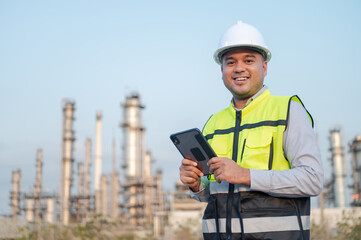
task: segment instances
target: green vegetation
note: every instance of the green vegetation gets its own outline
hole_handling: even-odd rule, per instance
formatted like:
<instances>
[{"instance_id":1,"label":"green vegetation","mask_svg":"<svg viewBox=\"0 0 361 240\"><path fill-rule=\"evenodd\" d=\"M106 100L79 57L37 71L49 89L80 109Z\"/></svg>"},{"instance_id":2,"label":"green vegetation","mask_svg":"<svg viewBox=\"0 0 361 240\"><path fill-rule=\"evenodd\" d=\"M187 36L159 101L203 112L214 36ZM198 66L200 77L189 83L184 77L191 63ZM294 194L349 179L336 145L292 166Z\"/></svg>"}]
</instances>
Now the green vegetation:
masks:
<instances>
[{"instance_id":1,"label":"green vegetation","mask_svg":"<svg viewBox=\"0 0 361 240\"><path fill-rule=\"evenodd\" d=\"M176 229L173 233L173 240L199 240L203 239L202 231L201 228L198 223L198 219L188 219L188 220L184 222L184 223L177 226L174 226L174 229Z\"/></svg>"},{"instance_id":2,"label":"green vegetation","mask_svg":"<svg viewBox=\"0 0 361 240\"><path fill-rule=\"evenodd\" d=\"M99 216L96 216L82 224L75 224L68 226L56 225L52 225L44 223L32 225L28 225L19 229L19 236L16 240L157 240L151 233L144 234L143 237L139 237L139 230L126 230L124 227L124 223L118 222L112 222ZM355 212L343 213L343 217L341 221L337 223L336 229L330 229L326 221L323 225L319 225L312 223L311 228L311 239L316 240L359 240L361 235L361 217L357 217ZM177 226L173 226L175 230L172 235L174 240L198 240L202 239L202 235L201 230L196 222L190 219L183 224Z\"/></svg>"},{"instance_id":3,"label":"green vegetation","mask_svg":"<svg viewBox=\"0 0 361 240\"><path fill-rule=\"evenodd\" d=\"M343 216L341 221L337 223L337 228L332 230L329 229L327 225L327 221L322 225L317 225L312 222L311 229L311 239L316 240L359 240L361 235L361 217L355 216L355 212L348 212L350 213L343 212Z\"/></svg>"},{"instance_id":4,"label":"green vegetation","mask_svg":"<svg viewBox=\"0 0 361 240\"><path fill-rule=\"evenodd\" d=\"M75 224L68 226L56 225L52 225L43 223L39 224L35 224L31 226L27 226L20 229L20 233L21 237L17 238L17 240L136 240L138 239L134 233L134 232L125 230L120 222L111 222L105 219L98 215L94 217L88 221L82 224Z\"/></svg>"}]
</instances>

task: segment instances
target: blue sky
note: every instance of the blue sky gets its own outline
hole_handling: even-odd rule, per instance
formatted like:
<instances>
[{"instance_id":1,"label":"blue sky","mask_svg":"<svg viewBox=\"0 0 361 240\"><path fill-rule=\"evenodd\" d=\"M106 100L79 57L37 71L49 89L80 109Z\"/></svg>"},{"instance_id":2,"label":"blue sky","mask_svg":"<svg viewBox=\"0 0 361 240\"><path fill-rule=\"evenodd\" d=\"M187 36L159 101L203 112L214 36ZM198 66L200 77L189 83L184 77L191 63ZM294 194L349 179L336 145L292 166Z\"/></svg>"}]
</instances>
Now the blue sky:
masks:
<instances>
[{"instance_id":1,"label":"blue sky","mask_svg":"<svg viewBox=\"0 0 361 240\"><path fill-rule=\"evenodd\" d=\"M361 133L360 121L361 117L360 100L361 78L356 70L360 67L361 43L361 1L355 1L167 1L17 1L1 0L0 5L0 113L0 214L10 213L9 196L11 189L11 171L21 167L23 176L22 187L24 191L30 190L34 184L36 152L38 148L42 148L44 157L43 186L51 192L58 190L60 183L62 99L69 98L76 102L75 123L76 138L74 156L76 161L84 161L86 137L95 138L95 113L100 109L103 113L103 173L109 173L111 166L111 142L114 134L116 140L118 166L121 160L122 130L118 127L123 118L120 104L131 91L138 91L146 108L144 112L144 124L147 130L147 149L151 150L155 161L154 169L163 168L165 188L171 191L178 178L178 169L181 158L169 139L171 133L194 127L201 128L211 114L227 106L232 97L223 85L219 66L214 62L212 57L222 33L230 26L241 20L257 27L262 32L272 54L265 83L275 95L299 95L316 121L325 168L328 174L328 130L338 125L343 127L345 144Z\"/></svg>"}]
</instances>

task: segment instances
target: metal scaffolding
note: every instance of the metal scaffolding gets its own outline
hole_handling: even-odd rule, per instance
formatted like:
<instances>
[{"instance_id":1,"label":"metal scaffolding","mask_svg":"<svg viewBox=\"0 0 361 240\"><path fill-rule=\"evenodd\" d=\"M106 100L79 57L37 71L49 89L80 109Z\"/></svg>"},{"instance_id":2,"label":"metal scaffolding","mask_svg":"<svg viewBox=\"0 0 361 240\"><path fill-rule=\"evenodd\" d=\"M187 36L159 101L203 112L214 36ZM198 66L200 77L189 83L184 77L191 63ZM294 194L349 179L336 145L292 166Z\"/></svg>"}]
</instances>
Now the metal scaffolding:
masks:
<instances>
[{"instance_id":1,"label":"metal scaffolding","mask_svg":"<svg viewBox=\"0 0 361 240\"><path fill-rule=\"evenodd\" d=\"M90 201L91 197L90 182L90 178L91 158L91 139L87 138L85 144L85 164L84 162L85 167L84 172L85 170L84 185L84 209L85 219L90 213Z\"/></svg>"},{"instance_id":2,"label":"metal scaffolding","mask_svg":"<svg viewBox=\"0 0 361 240\"><path fill-rule=\"evenodd\" d=\"M355 206L361 206L361 200L360 196L361 192L361 136L356 136L350 144L349 147L352 157L352 173L353 183L352 187L353 191L352 199L353 199L352 205Z\"/></svg>"},{"instance_id":3,"label":"metal scaffolding","mask_svg":"<svg viewBox=\"0 0 361 240\"><path fill-rule=\"evenodd\" d=\"M347 179L347 167L344 147L342 145L341 128L336 128L331 130L330 129L330 134L329 138L330 142L330 147L331 159L330 157L332 168L332 178L330 184L330 193L329 195L332 202L333 207L346 207L347 205L346 197Z\"/></svg>"},{"instance_id":4,"label":"metal scaffolding","mask_svg":"<svg viewBox=\"0 0 361 240\"><path fill-rule=\"evenodd\" d=\"M121 126L123 130L123 156L124 182L121 186L122 203L120 204L124 217L130 218L130 227L151 226L156 212L164 208L164 195L161 188L162 184L161 171L155 178L151 174L151 165L152 161L150 153L146 153L145 144L145 129L143 125L142 112L144 108L137 93L134 93L127 97L124 104L122 104L124 120Z\"/></svg>"},{"instance_id":5,"label":"metal scaffolding","mask_svg":"<svg viewBox=\"0 0 361 240\"><path fill-rule=\"evenodd\" d=\"M66 99L63 109L63 130L62 153L61 173L60 205L61 203L60 217L61 221L64 225L68 225L70 220L70 197L73 178L72 179L73 169L73 161L74 163L73 154L73 144L75 140L73 125L74 117L75 103Z\"/></svg>"},{"instance_id":6,"label":"metal scaffolding","mask_svg":"<svg viewBox=\"0 0 361 240\"><path fill-rule=\"evenodd\" d=\"M120 186L119 179L119 172L116 167L116 145L115 140L113 137L112 146L112 164L111 183L111 193L110 212L110 216L113 221L116 221L119 217L119 184Z\"/></svg>"},{"instance_id":7,"label":"metal scaffolding","mask_svg":"<svg viewBox=\"0 0 361 240\"><path fill-rule=\"evenodd\" d=\"M13 219L16 219L21 213L20 204L21 184L21 171L22 170L18 169L14 171L12 171L12 190L10 194L10 198L11 214Z\"/></svg>"}]
</instances>

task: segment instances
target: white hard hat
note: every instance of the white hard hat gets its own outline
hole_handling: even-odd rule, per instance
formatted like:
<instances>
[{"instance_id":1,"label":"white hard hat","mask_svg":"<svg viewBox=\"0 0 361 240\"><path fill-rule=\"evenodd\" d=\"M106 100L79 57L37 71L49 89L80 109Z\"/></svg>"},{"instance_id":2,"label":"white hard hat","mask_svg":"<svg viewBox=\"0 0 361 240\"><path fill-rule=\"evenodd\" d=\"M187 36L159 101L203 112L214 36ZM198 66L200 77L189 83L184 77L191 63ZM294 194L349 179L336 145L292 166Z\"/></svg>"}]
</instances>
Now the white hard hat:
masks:
<instances>
[{"instance_id":1,"label":"white hard hat","mask_svg":"<svg viewBox=\"0 0 361 240\"><path fill-rule=\"evenodd\" d=\"M227 30L223 35L220 40L218 48L214 54L214 58L217 63L221 65L222 63L222 56L228 51L232 49L239 48L245 48L254 50L261 53L266 61L269 62L271 58L271 53L264 41L262 34L254 27L241 21L239 21Z\"/></svg>"}]
</instances>

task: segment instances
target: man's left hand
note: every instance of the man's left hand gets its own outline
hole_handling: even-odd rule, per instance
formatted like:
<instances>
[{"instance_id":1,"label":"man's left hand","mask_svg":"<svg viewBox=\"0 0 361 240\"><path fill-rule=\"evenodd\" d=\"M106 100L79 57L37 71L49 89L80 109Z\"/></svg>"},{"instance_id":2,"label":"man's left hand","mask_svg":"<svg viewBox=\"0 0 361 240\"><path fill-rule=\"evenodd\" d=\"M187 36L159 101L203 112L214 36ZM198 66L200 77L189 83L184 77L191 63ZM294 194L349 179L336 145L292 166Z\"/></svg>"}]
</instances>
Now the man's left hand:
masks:
<instances>
[{"instance_id":1,"label":"man's left hand","mask_svg":"<svg viewBox=\"0 0 361 240\"><path fill-rule=\"evenodd\" d=\"M249 186L250 186L250 173L249 169L243 168L239 166L236 162L228 158L222 157L214 157L207 163L210 167L210 172L213 173L216 180L219 184L222 180L224 180L230 183L237 184L245 184Z\"/></svg>"}]
</instances>

